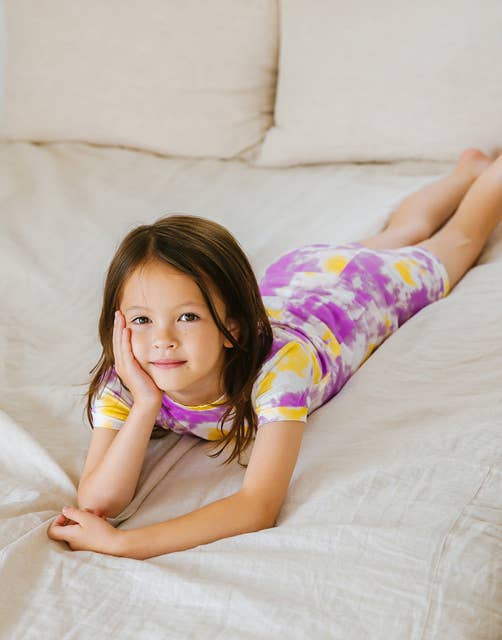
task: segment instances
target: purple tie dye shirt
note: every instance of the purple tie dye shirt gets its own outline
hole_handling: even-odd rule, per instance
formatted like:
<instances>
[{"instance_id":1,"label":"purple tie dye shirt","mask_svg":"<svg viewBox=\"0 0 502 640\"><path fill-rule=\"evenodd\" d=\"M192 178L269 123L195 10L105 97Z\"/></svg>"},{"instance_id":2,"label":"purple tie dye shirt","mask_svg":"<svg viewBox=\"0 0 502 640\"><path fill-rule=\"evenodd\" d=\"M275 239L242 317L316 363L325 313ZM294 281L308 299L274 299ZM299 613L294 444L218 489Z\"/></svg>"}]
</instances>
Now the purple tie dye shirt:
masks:
<instances>
[{"instance_id":1,"label":"purple tie dye shirt","mask_svg":"<svg viewBox=\"0 0 502 640\"><path fill-rule=\"evenodd\" d=\"M307 245L289 252L268 267L260 283L260 290L273 330L273 345L261 369L252 391L252 399L258 418L258 428L264 423L284 420L305 421L310 414L337 394L352 375L379 345L401 325L424 307L448 294L450 287L446 268L429 250L412 246L389 250L368 249L358 242L343 245L321 244ZM156 425L180 434L188 433L207 440L218 440L223 437L217 423L227 407L223 399L212 405L186 406L175 402L165 394ZM92 411L95 427L119 429L126 419L132 405L132 398L112 369L112 376L93 402ZM231 414L223 426L223 434L230 430Z\"/></svg>"}]
</instances>

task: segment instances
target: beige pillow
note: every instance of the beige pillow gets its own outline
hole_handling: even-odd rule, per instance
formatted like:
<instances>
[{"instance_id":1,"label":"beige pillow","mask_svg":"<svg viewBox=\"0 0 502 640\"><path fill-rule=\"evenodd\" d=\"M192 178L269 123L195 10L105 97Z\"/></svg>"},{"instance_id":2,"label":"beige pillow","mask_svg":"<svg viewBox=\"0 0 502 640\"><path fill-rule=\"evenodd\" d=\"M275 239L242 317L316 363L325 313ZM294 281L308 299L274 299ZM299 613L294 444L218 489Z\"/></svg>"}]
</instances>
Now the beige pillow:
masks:
<instances>
[{"instance_id":1,"label":"beige pillow","mask_svg":"<svg viewBox=\"0 0 502 640\"><path fill-rule=\"evenodd\" d=\"M27 0L5 0L5 16L7 37L5 102L0 121L0 138L38 141L82 141L99 144L142 148L165 154L229 158L260 142L271 123L275 89L277 50L277 5L269 0L147 0L140 2L113 0L52 0L46 3Z\"/></svg>"},{"instance_id":2,"label":"beige pillow","mask_svg":"<svg viewBox=\"0 0 502 640\"><path fill-rule=\"evenodd\" d=\"M440 0L425 3L390 0L351 2L344 0L280 0L280 37L279 78L275 112L275 126L270 129L252 164L259 166L275 166L338 161L391 161L405 159L453 160L463 148L474 145L491 154L502 142L502 76L500 70L502 55L502 1Z\"/></svg>"}]
</instances>

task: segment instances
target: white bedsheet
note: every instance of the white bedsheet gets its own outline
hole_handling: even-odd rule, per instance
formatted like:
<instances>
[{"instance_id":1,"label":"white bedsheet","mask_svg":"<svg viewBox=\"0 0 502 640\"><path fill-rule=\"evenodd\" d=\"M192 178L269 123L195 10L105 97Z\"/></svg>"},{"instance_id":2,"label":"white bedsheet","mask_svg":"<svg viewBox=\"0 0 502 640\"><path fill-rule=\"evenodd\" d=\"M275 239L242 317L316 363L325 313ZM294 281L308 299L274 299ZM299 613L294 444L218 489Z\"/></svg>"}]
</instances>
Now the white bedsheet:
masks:
<instances>
[{"instance_id":1,"label":"white bedsheet","mask_svg":"<svg viewBox=\"0 0 502 640\"><path fill-rule=\"evenodd\" d=\"M502 227L497 230L479 260L448 297L422 310L380 346L334 399L310 416L298 462L276 527L141 561L70 549L65 543L50 540L45 531L64 503L76 504L76 489L91 434L83 419L85 382L99 355L97 324L106 267L122 236L134 226L171 212L195 213L225 224L250 256L259 278L271 259L301 243L357 240L379 231L395 204L409 192L449 172L451 165L408 161L395 164L335 164L272 170L253 168L242 162L169 158L132 150L77 144L4 143L0 145L1 300L0 315L0 494L0 637L8 640L98 638L144 639L169 638L283 638L496 640L502 636L502 373ZM163 440L151 441L134 501L113 523L125 530L175 517L236 491L245 472L236 462L225 468L219 466L224 457L208 459L209 444L195 437L170 434Z\"/></svg>"}]
</instances>

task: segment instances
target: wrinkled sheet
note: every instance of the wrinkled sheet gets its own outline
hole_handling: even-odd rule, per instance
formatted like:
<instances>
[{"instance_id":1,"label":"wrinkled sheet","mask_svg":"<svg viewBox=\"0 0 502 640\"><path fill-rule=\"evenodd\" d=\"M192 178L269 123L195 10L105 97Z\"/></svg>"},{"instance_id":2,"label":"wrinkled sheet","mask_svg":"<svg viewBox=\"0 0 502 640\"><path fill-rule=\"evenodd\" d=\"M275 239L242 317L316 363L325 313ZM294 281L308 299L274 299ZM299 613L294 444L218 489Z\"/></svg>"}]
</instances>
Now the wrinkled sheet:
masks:
<instances>
[{"instance_id":1,"label":"wrinkled sheet","mask_svg":"<svg viewBox=\"0 0 502 640\"><path fill-rule=\"evenodd\" d=\"M410 161L393 164L334 164L273 170L253 168L240 161L164 157L129 149L77 144L2 143L0 147L1 296L0 327L0 494L0 637L10 639L135 638L315 638L404 640L454 639L493 640L502 636L502 434L502 228L498 228L478 261L447 298L425 308L394 333L368 359L335 398L310 416L288 494L275 527L143 561L79 551L47 538L46 529L63 504L76 504L76 490L91 433L83 418L85 383L99 355L97 324L106 267L122 236L134 226L171 212L195 213L225 224L247 252L259 278L270 261L301 243L358 240L380 231L395 205L413 190L450 172L451 165ZM193 436L170 433L165 439L150 442L135 498L112 523L126 530L175 517L239 490L245 470L235 462L226 468L207 456L209 444Z\"/></svg>"}]
</instances>

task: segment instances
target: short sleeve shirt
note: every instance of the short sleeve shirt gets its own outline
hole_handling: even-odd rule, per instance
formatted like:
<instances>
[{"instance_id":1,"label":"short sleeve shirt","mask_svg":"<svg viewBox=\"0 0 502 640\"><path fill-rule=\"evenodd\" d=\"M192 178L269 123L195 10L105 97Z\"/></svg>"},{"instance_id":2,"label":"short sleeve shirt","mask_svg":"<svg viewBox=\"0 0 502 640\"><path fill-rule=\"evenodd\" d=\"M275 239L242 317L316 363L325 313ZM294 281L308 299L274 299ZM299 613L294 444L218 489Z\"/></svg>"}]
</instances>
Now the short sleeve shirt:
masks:
<instances>
[{"instance_id":1,"label":"short sleeve shirt","mask_svg":"<svg viewBox=\"0 0 502 640\"><path fill-rule=\"evenodd\" d=\"M344 245L316 244L301 247L284 255L268 268L260 283L260 291L273 331L273 344L261 368L252 390L252 400L258 419L258 428L265 423L287 420L306 422L308 416L338 393L352 375L388 336L422 308L446 295L450 288L446 269L439 259L426 249L413 246L390 250L372 250L357 242ZM220 425L220 419L228 408L223 398L209 405L186 406L175 402L165 393L155 425L180 434L191 434L207 440L220 440L228 431L232 423L233 413ZM93 400L92 411L94 426L120 430L132 406L132 398L112 367L107 383Z\"/></svg>"},{"instance_id":2,"label":"short sleeve shirt","mask_svg":"<svg viewBox=\"0 0 502 640\"><path fill-rule=\"evenodd\" d=\"M312 346L279 327L273 327L274 342L255 382L252 393L253 405L258 417L258 426L264 423L282 420L295 420L306 421L311 403L311 393L314 386L314 377L319 368ZM231 412L220 429L217 424L229 405L222 400L211 405L186 406L176 402L164 393L160 411L155 422L156 425L180 434L188 433L207 440L220 440L230 428L233 415ZM93 402L92 411L94 426L119 430L127 418L133 403L132 395L122 384L114 369L112 369L107 382Z\"/></svg>"}]
</instances>

